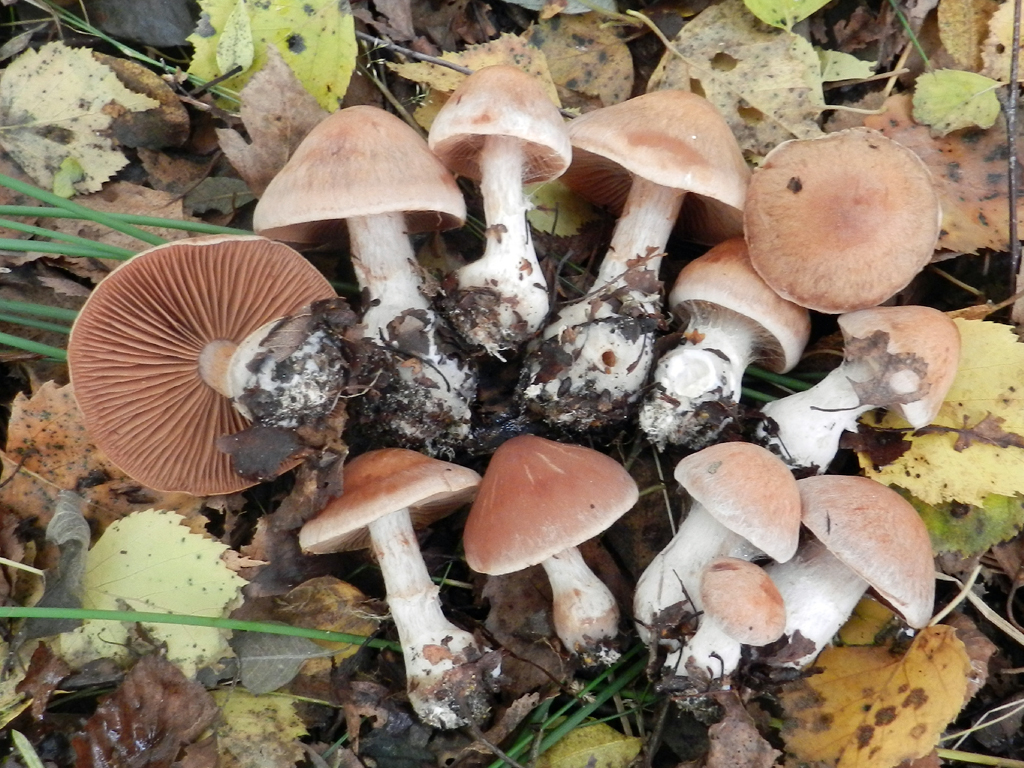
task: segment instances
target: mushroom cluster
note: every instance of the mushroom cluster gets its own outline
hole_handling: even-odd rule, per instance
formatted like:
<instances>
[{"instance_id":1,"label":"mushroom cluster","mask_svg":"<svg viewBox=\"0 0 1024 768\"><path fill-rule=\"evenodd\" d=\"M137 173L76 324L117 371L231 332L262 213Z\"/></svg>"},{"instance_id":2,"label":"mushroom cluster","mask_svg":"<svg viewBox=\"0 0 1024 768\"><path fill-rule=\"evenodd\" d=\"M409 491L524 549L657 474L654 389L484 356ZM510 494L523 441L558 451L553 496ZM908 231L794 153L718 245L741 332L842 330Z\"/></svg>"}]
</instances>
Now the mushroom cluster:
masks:
<instances>
[{"instance_id":1,"label":"mushroom cluster","mask_svg":"<svg viewBox=\"0 0 1024 768\"><path fill-rule=\"evenodd\" d=\"M517 68L490 66L467 78L439 112L427 140L392 114L369 106L338 110L310 133L267 189L254 212L257 237L199 238L150 249L121 267L97 288L72 331L68 354L77 397L94 440L127 474L156 489L229 494L281 473L330 446L340 456L350 440L359 454L345 466L339 491L302 526L298 541L309 555L370 547L386 583L388 604L404 654L409 702L424 721L443 729L484 722L501 673L501 652L444 616L437 587L418 553L417 529L472 503L464 529L465 562L476 572L498 575L540 565L550 580L555 643L586 664L606 664L617 658L621 605L577 550L634 507L640 492L624 465L595 449L564 442L566 432L588 443L634 419L655 447L683 453L673 474L692 502L674 537L638 578L631 615L667 690L690 689L728 680L754 647L789 648L786 664L805 666L829 640L865 590L872 588L917 628L927 623L933 598L930 545L919 517L898 494L868 479L827 474L841 437L869 408L890 408L917 428L932 421L956 372L960 338L950 318L924 306L875 306L905 287L931 256L938 232L938 203L925 167L909 152L874 132L858 129L779 146L752 175L723 118L700 95L671 91L652 93L563 122L547 94ZM619 215L604 259L587 294L551 309L551 264L537 259L522 184L562 175L568 187ZM781 374L798 364L811 331L809 310L836 315L846 341L843 363L813 389L770 403L752 419L739 403L743 371L754 360ZM455 174L478 183L487 223L483 256L435 282L418 264L413 234L460 227L467 214ZM275 239L298 245L341 244L362 290L357 315L300 254ZM659 270L672 233L712 249L682 268L668 299L680 342L657 359L666 327ZM516 387L499 416L477 405L478 366L485 372L506 364ZM494 440L494 424L516 428ZM821 474L796 481L793 468Z\"/></svg>"}]
</instances>

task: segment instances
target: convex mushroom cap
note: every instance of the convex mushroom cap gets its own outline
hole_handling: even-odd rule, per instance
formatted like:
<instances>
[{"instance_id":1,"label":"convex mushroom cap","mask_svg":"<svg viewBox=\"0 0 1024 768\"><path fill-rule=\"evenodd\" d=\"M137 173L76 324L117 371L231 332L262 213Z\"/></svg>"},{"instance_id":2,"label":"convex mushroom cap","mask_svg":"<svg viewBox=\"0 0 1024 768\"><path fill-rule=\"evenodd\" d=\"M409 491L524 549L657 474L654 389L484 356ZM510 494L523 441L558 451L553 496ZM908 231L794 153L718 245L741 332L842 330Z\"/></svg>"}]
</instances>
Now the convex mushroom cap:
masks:
<instances>
[{"instance_id":1,"label":"convex mushroom cap","mask_svg":"<svg viewBox=\"0 0 1024 768\"><path fill-rule=\"evenodd\" d=\"M76 396L91 437L113 463L138 482L161 491L183 491L199 495L232 493L255 484L235 473L229 455L216 448L217 439L245 430L248 424L226 395L232 387L225 383L232 353L252 334L279 319L294 314L312 302L337 296L326 279L296 251L263 238L218 235L177 241L143 251L114 271L96 287L77 318L68 343L69 368Z\"/></svg>"},{"instance_id":2,"label":"convex mushroom cap","mask_svg":"<svg viewBox=\"0 0 1024 768\"><path fill-rule=\"evenodd\" d=\"M937 194L927 167L912 151L869 128L853 128L813 139L788 141L772 150L750 180L744 216L744 228L753 267L780 295L800 305L825 313L841 313L876 306L906 286L931 259L939 236L941 213Z\"/></svg>"}]
</instances>

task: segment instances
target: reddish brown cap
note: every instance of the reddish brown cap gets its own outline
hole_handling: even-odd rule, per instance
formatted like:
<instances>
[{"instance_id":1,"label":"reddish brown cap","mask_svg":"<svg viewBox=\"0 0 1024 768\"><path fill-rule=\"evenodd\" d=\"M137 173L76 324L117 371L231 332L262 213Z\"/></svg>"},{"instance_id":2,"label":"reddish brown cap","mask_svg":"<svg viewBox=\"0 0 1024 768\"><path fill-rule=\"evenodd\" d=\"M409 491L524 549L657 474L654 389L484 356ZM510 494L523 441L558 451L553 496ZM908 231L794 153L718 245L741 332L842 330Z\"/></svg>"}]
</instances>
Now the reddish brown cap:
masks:
<instances>
[{"instance_id":1,"label":"reddish brown cap","mask_svg":"<svg viewBox=\"0 0 1024 768\"><path fill-rule=\"evenodd\" d=\"M685 235L696 242L715 243L741 232L741 214L750 173L734 136L723 118L706 99L691 93L672 90L660 90L587 113L571 122L569 128L573 149L572 163L563 178L564 183L592 202L620 213L635 175L663 186L688 191L679 219Z\"/></svg>"},{"instance_id":2,"label":"reddish brown cap","mask_svg":"<svg viewBox=\"0 0 1024 768\"><path fill-rule=\"evenodd\" d=\"M793 556L798 545L801 514L800 495L790 470L779 458L764 448L750 443L730 442L710 446L681 460L674 471L675 478L700 505L720 523L741 536L779 562L785 562Z\"/></svg>"},{"instance_id":3,"label":"reddish brown cap","mask_svg":"<svg viewBox=\"0 0 1024 768\"><path fill-rule=\"evenodd\" d=\"M769 153L751 179L743 221L753 267L780 295L796 303L821 312L839 313L876 306L906 286L933 256L940 228L940 206L928 168L912 151L868 128L854 128L813 139L784 142Z\"/></svg>"},{"instance_id":4,"label":"reddish brown cap","mask_svg":"<svg viewBox=\"0 0 1024 768\"><path fill-rule=\"evenodd\" d=\"M703 573L700 588L705 616L714 617L728 636L743 644L757 646L767 645L781 637L785 630L787 616L782 596L772 580L762 568L750 562L734 558L717 558L707 565Z\"/></svg>"},{"instance_id":5,"label":"reddish brown cap","mask_svg":"<svg viewBox=\"0 0 1024 768\"><path fill-rule=\"evenodd\" d=\"M524 156L523 184L543 182L560 176L570 164L572 149L563 119L537 79L517 67L506 64L480 68L461 83L438 113L431 126L428 141L430 148L450 170L459 175L480 181L479 156L487 136L507 136L522 141Z\"/></svg>"},{"instance_id":6,"label":"reddish brown cap","mask_svg":"<svg viewBox=\"0 0 1024 768\"><path fill-rule=\"evenodd\" d=\"M456 182L444 165L432 154L422 138L399 118L373 106L355 106L336 111L312 129L265 191L254 213L254 229L261 235L299 244L322 242L336 238L342 231L342 220L350 217L403 212L409 232L461 227L465 216L465 202Z\"/></svg>"},{"instance_id":7,"label":"reddish brown cap","mask_svg":"<svg viewBox=\"0 0 1024 768\"><path fill-rule=\"evenodd\" d=\"M837 320L845 338L845 358L852 362L867 362L875 373L869 382L853 382L864 402L886 407L898 413L915 428L925 427L934 420L957 373L960 354L960 335L956 324L944 313L928 307L911 305L898 307L881 307L844 314Z\"/></svg>"},{"instance_id":8,"label":"reddish brown cap","mask_svg":"<svg viewBox=\"0 0 1024 768\"><path fill-rule=\"evenodd\" d=\"M172 242L140 253L113 272L96 287L74 324L68 346L68 360L74 391L92 439L113 463L134 479L154 489L203 495L232 493L255 484L235 474L230 457L216 448L218 438L244 430L248 424L227 399L201 380L198 361L207 345L223 340L236 345L265 323L294 313L311 302L337 296L325 278L298 253L284 245L257 237L234 237L221 235Z\"/></svg>"},{"instance_id":9,"label":"reddish brown cap","mask_svg":"<svg viewBox=\"0 0 1024 768\"><path fill-rule=\"evenodd\" d=\"M480 483L480 475L468 468L426 456L408 449L388 448L368 452L352 460L345 466L343 476L343 494L329 503L318 515L303 526L299 538L303 550L316 554L367 548L371 542L365 528L369 523L399 510L408 509L415 527L421 527L443 517L472 500Z\"/></svg>"},{"instance_id":10,"label":"reddish brown cap","mask_svg":"<svg viewBox=\"0 0 1024 768\"><path fill-rule=\"evenodd\" d=\"M721 243L688 264L681 271L669 296L669 305L675 310L687 311L685 304L697 305L702 315L730 312L755 323L761 330L757 334L757 358L773 371L784 372L796 366L810 335L810 318L807 310L781 297L764 282L751 266L744 238L732 238Z\"/></svg>"},{"instance_id":11,"label":"reddish brown cap","mask_svg":"<svg viewBox=\"0 0 1024 768\"><path fill-rule=\"evenodd\" d=\"M914 507L893 490L869 478L827 475L810 477L797 481L803 505L803 522L835 556L865 580L915 627L925 627L933 614L935 581L932 549L928 532Z\"/></svg>"},{"instance_id":12,"label":"reddish brown cap","mask_svg":"<svg viewBox=\"0 0 1024 768\"><path fill-rule=\"evenodd\" d=\"M467 562L477 572L498 575L526 568L600 534L635 504L638 497L637 486L626 470L612 458L586 447L559 443L535 436L523 435L511 439L500 446L491 459L465 527L464 544Z\"/></svg>"}]
</instances>

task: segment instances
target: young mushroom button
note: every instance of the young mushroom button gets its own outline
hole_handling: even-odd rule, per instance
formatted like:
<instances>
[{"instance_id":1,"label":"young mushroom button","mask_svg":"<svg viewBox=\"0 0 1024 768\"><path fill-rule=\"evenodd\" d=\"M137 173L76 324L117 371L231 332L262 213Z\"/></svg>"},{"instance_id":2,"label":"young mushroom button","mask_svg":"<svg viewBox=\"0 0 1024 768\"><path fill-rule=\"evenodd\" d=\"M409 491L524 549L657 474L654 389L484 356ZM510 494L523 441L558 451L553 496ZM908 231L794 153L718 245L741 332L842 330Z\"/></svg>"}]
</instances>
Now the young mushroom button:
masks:
<instances>
[{"instance_id":1,"label":"young mushroom button","mask_svg":"<svg viewBox=\"0 0 1024 768\"><path fill-rule=\"evenodd\" d=\"M487 228L484 256L456 272L457 288L452 302L451 317L455 327L471 344L483 346L491 355L514 349L537 332L547 316L549 307L548 289L535 253L526 213L530 208L521 185L546 181L560 176L568 166L572 154L568 131L556 107L537 79L514 66L501 65L482 68L463 81L436 115L428 139L429 146L453 173L480 182Z\"/></svg>"},{"instance_id":2,"label":"young mushroom button","mask_svg":"<svg viewBox=\"0 0 1024 768\"><path fill-rule=\"evenodd\" d=\"M491 459L465 527L464 542L467 563L478 572L497 576L540 564L547 573L552 586L555 631L568 651L578 653L586 663L611 663L618 655L609 646L618 632L619 609L610 591L586 566L576 546L600 534L635 504L639 489L626 470L612 458L586 447L559 443L526 434L511 439L500 446Z\"/></svg>"},{"instance_id":3,"label":"young mushroom button","mask_svg":"<svg viewBox=\"0 0 1024 768\"><path fill-rule=\"evenodd\" d=\"M153 489L203 495L233 493L257 483L258 478L240 476L229 455L217 447L218 440L245 430L253 414L245 403L263 402L256 420L268 426L289 429L333 410L345 381L343 352L336 335L308 323L310 303L337 297L327 280L294 250L263 238L218 236L180 240L146 250L118 268L95 288L76 320L68 344L69 369L77 401L92 439L120 470ZM283 356L277 332L287 319L302 314L304 334ZM285 450L279 472L291 467Z\"/></svg>"},{"instance_id":4,"label":"young mushroom button","mask_svg":"<svg viewBox=\"0 0 1024 768\"><path fill-rule=\"evenodd\" d=\"M481 722L489 712L488 695L491 681L498 673L496 656L478 645L473 635L452 625L442 614L438 588L432 581L421 556L414 530L445 516L473 498L481 478L471 469L427 457L411 450L392 448L364 453L346 465L343 478L344 492L301 528L299 540L304 552L319 554L371 547L385 582L388 603L403 650L411 705L424 722L438 728L456 728L471 722Z\"/></svg>"}]
</instances>

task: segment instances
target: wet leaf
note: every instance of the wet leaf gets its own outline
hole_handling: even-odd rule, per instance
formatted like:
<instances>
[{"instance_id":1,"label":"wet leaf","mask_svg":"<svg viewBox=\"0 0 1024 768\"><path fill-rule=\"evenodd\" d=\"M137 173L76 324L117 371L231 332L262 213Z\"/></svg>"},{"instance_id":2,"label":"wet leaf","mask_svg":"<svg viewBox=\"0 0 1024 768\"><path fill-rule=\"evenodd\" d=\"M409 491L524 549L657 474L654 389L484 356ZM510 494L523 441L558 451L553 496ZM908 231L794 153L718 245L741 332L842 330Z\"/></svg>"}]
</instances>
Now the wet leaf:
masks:
<instances>
[{"instance_id":1,"label":"wet leaf","mask_svg":"<svg viewBox=\"0 0 1024 768\"><path fill-rule=\"evenodd\" d=\"M222 723L216 728L221 768L249 768L254 765L263 768L289 768L305 755L298 738L306 734L306 730L296 713L292 701L286 698L269 696L257 697L240 688L216 691L213 698L222 709Z\"/></svg>"},{"instance_id":2,"label":"wet leaf","mask_svg":"<svg viewBox=\"0 0 1024 768\"><path fill-rule=\"evenodd\" d=\"M55 655L47 643L39 643L33 653L24 678L17 685L16 690L29 696L32 700L31 708L32 716L38 721L42 720L50 698L62 680L72 672L71 667L61 658Z\"/></svg>"},{"instance_id":3,"label":"wet leaf","mask_svg":"<svg viewBox=\"0 0 1024 768\"><path fill-rule=\"evenodd\" d=\"M878 62L865 61L850 54L839 51L822 49L816 49L821 67L821 82L833 82L845 80L858 80L871 77Z\"/></svg>"},{"instance_id":4,"label":"wet leaf","mask_svg":"<svg viewBox=\"0 0 1024 768\"><path fill-rule=\"evenodd\" d=\"M787 30L791 30L794 24L808 17L827 4L830 0L744 0L746 7L758 18L766 24Z\"/></svg>"},{"instance_id":5,"label":"wet leaf","mask_svg":"<svg viewBox=\"0 0 1024 768\"><path fill-rule=\"evenodd\" d=\"M891 464L875 470L862 454L861 463L867 475L887 484L904 488L929 505L958 502L979 507L986 505L989 495L1014 496L1024 487L1024 409L1021 402L1024 391L1024 345L1019 343L1012 327L986 321L956 319L963 343L958 373L932 426L908 436L912 447ZM887 414L881 423L885 427L906 427L897 417ZM1005 507L1007 513L1015 514L1010 507Z\"/></svg>"},{"instance_id":6,"label":"wet leaf","mask_svg":"<svg viewBox=\"0 0 1024 768\"><path fill-rule=\"evenodd\" d=\"M536 768L626 768L639 753L643 743L643 739L627 737L604 723L595 723L583 726L572 731L538 759Z\"/></svg>"},{"instance_id":7,"label":"wet leaf","mask_svg":"<svg viewBox=\"0 0 1024 768\"><path fill-rule=\"evenodd\" d=\"M837 768L890 768L901 761L921 757L931 751L948 722L956 716L964 702L970 663L963 646L952 627L938 626L923 629L902 657L885 647L828 647L814 664L823 670L794 684L782 693L781 701L790 720L783 733L788 750L801 760L836 761Z\"/></svg>"},{"instance_id":8,"label":"wet leaf","mask_svg":"<svg viewBox=\"0 0 1024 768\"><path fill-rule=\"evenodd\" d=\"M918 122L931 126L936 133L943 136L953 131L975 126L988 129L995 123L1000 111L1000 107L995 90L1001 83L975 73L949 69L923 73L918 77L913 99L914 117Z\"/></svg>"},{"instance_id":9,"label":"wet leaf","mask_svg":"<svg viewBox=\"0 0 1024 768\"><path fill-rule=\"evenodd\" d=\"M994 0L940 0L937 13L939 34L944 48L954 59L958 65L976 71L982 68L981 50L983 42L987 36L989 20L998 5Z\"/></svg>"},{"instance_id":10,"label":"wet leaf","mask_svg":"<svg viewBox=\"0 0 1024 768\"><path fill-rule=\"evenodd\" d=\"M82 169L82 178L73 185L77 192L94 192L129 161L106 136L114 116L124 111L142 111L158 107L158 102L124 87L110 69L96 61L87 49L73 49L54 41L39 49L26 51L9 65L0 81L0 142L35 182L46 189L53 189L55 176L66 159L73 158Z\"/></svg>"},{"instance_id":11,"label":"wet leaf","mask_svg":"<svg viewBox=\"0 0 1024 768\"><path fill-rule=\"evenodd\" d=\"M294 678L305 661L320 656L328 656L332 654L307 638L251 632L242 632L232 639L231 646L239 660L241 682L249 692L258 695L274 691L286 685Z\"/></svg>"}]
</instances>

